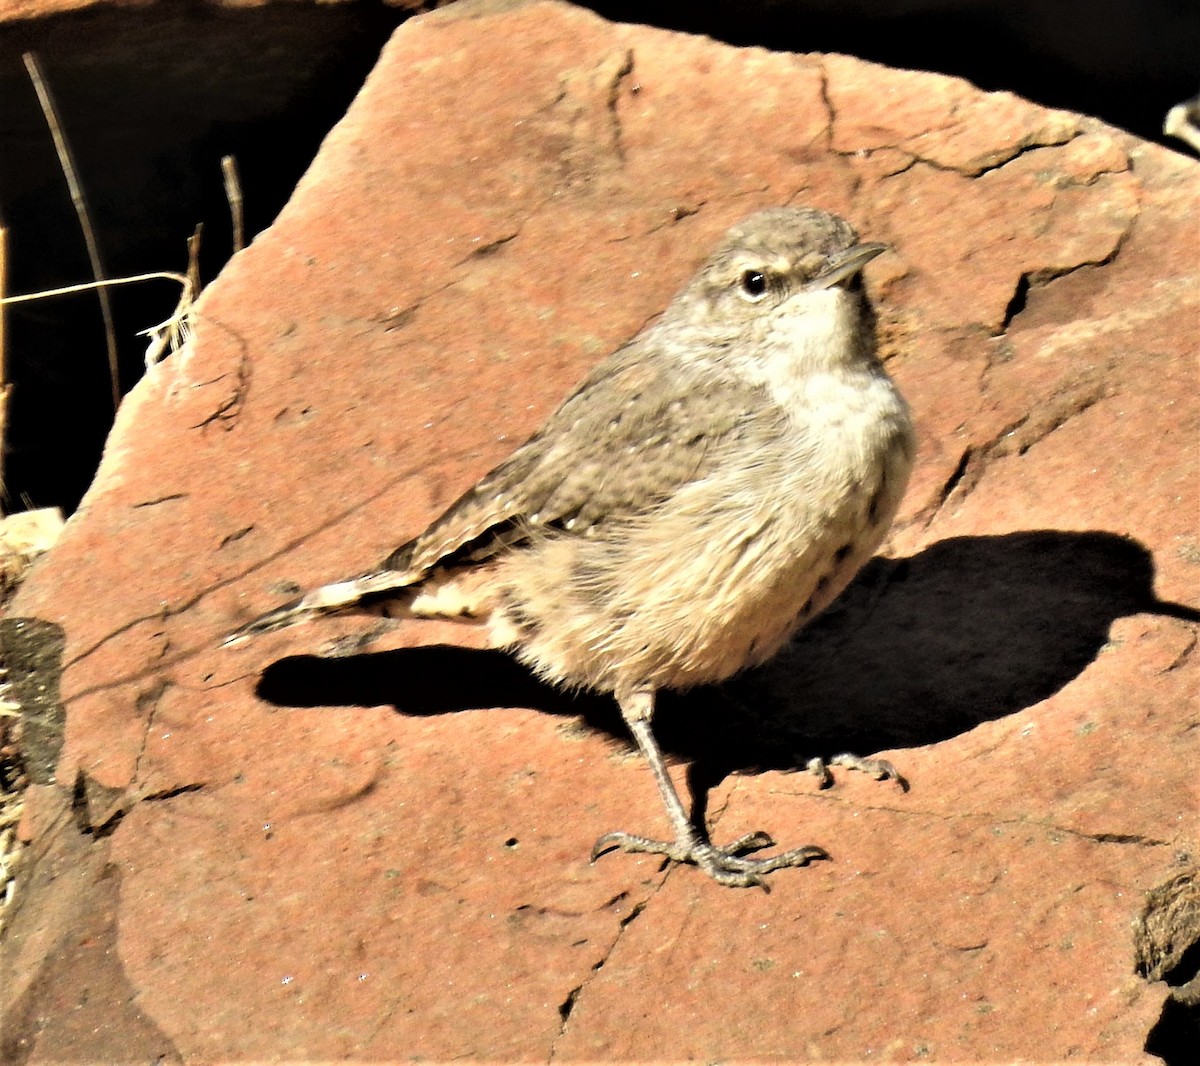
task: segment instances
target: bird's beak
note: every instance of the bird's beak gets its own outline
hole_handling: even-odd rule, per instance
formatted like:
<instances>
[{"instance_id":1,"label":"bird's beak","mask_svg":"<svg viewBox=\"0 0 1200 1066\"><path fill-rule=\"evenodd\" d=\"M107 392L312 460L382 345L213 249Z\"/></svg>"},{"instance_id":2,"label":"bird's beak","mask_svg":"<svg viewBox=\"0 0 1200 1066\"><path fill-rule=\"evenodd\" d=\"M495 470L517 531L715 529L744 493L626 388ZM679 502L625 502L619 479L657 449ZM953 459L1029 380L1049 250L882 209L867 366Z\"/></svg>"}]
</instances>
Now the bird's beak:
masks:
<instances>
[{"instance_id":1,"label":"bird's beak","mask_svg":"<svg viewBox=\"0 0 1200 1066\"><path fill-rule=\"evenodd\" d=\"M829 288L859 274L867 263L884 251L888 249L888 245L876 242L858 244L832 256L822 271L809 281L806 287L810 290L817 290Z\"/></svg>"}]
</instances>

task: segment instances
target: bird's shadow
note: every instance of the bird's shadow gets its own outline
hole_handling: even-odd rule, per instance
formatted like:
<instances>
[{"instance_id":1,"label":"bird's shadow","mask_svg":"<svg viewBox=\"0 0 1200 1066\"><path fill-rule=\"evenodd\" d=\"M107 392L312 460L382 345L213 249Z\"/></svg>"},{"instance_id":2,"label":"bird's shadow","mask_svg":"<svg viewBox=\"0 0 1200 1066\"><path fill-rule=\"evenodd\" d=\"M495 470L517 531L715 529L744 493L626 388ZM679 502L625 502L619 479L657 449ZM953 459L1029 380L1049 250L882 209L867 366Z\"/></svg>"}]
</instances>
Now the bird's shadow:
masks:
<instances>
[{"instance_id":1,"label":"bird's shadow","mask_svg":"<svg viewBox=\"0 0 1200 1066\"><path fill-rule=\"evenodd\" d=\"M1100 652L1114 619L1142 611L1200 622L1200 609L1160 601L1154 596L1151 554L1135 540L1103 532L1028 531L1006 535L944 539L908 559L871 561L834 607L796 637L770 662L723 685L660 695L654 731L666 753L692 761L692 790L701 805L704 791L734 770L795 769L813 756L851 750L860 753L933 744L1046 699L1076 677ZM629 740L612 698L563 692L541 682L506 654L440 645L335 658L298 656L281 659L264 670L257 692L267 702L288 707L393 705L403 715L430 715L503 706L529 707L554 714L581 716L590 726Z\"/></svg>"}]
</instances>

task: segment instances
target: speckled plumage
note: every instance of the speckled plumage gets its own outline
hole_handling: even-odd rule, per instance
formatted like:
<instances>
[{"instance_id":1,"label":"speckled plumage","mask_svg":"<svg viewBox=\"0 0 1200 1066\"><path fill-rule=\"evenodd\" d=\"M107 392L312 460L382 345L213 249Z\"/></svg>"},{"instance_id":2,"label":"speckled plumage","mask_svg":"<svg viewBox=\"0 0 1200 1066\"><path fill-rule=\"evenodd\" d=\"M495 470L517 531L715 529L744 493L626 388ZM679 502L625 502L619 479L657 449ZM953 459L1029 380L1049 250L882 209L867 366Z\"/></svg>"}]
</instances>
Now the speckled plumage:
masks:
<instances>
[{"instance_id":1,"label":"speckled plumage","mask_svg":"<svg viewBox=\"0 0 1200 1066\"><path fill-rule=\"evenodd\" d=\"M885 536L903 493L913 456L913 430L906 406L876 356L873 317L857 276L882 245L859 245L850 225L820 210L783 208L760 212L735 227L660 318L595 368L533 437L459 499L423 533L397 550L375 571L313 592L243 627L233 637L250 635L390 593L413 615L469 615L487 622L492 639L553 682L613 692L655 774L677 836L665 845L620 832L600 842L695 862L724 885L760 884L764 872L809 861L819 849L798 849L766 860L743 857L767 839L757 834L723 850L700 837L683 812L649 728L655 690L718 681L765 659L837 596Z\"/></svg>"}]
</instances>

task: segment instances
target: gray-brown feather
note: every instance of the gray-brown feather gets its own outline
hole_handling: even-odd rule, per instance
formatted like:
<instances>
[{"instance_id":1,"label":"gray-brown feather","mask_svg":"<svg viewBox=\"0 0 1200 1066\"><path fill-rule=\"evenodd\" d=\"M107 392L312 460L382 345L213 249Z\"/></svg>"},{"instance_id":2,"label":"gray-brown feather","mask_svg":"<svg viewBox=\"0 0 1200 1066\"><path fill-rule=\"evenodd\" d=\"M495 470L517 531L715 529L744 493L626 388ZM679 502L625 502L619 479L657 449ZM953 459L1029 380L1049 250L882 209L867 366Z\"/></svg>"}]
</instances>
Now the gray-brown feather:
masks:
<instances>
[{"instance_id":1,"label":"gray-brown feather","mask_svg":"<svg viewBox=\"0 0 1200 1066\"><path fill-rule=\"evenodd\" d=\"M534 436L447 509L424 533L393 552L380 569L420 574L445 563L469 545L472 550L460 561L481 562L546 530L559 529L581 535L602 522L638 512L671 495L679 486L706 476L727 437L738 434L745 423L761 411L767 399L763 389L735 379L717 380L684 363L655 357L653 331L617 351L595 369Z\"/></svg>"}]
</instances>

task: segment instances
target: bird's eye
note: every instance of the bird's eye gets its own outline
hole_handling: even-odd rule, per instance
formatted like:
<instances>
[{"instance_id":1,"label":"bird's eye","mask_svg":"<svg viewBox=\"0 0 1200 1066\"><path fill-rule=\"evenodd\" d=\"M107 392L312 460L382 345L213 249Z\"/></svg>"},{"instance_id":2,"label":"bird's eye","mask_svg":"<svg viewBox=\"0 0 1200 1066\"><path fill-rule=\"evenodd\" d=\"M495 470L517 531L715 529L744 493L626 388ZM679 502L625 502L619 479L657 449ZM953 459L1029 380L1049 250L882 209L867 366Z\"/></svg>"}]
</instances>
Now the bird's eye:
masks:
<instances>
[{"instance_id":1,"label":"bird's eye","mask_svg":"<svg viewBox=\"0 0 1200 1066\"><path fill-rule=\"evenodd\" d=\"M756 300L762 297L767 290L768 282L766 275L762 271L752 270L747 270L741 276L740 283L743 294L752 299Z\"/></svg>"}]
</instances>

